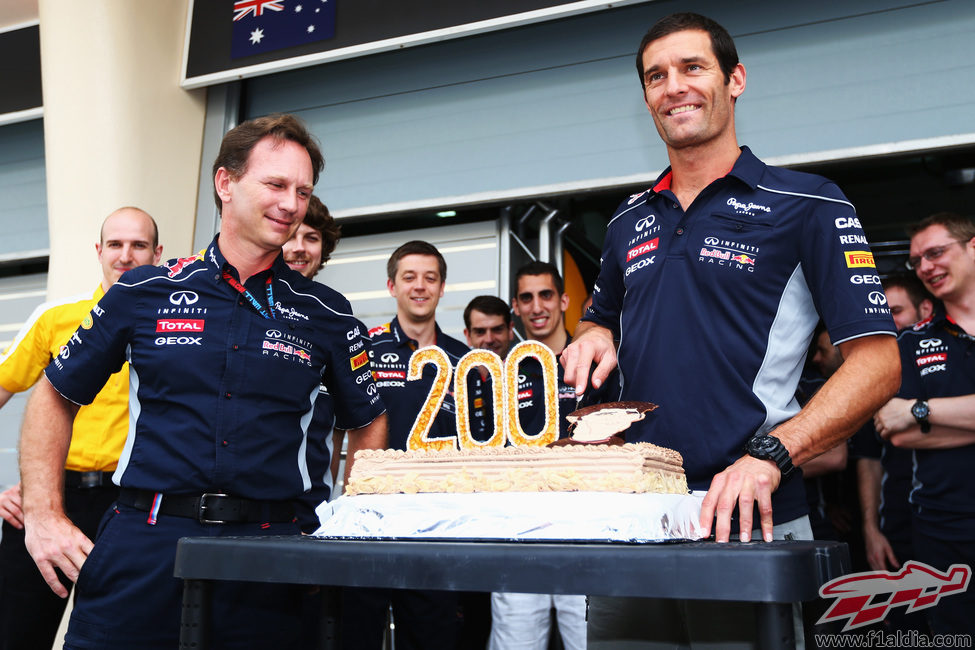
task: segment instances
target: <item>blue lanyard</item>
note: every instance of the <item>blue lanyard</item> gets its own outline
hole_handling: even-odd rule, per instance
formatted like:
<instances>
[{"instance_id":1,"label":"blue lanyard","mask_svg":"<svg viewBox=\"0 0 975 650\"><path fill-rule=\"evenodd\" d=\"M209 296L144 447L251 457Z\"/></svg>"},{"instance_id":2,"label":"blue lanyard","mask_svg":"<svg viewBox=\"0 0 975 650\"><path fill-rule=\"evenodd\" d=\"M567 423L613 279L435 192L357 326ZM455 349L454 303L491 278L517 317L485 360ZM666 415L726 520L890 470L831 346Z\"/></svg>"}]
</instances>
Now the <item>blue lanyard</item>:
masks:
<instances>
[{"instance_id":1,"label":"blue lanyard","mask_svg":"<svg viewBox=\"0 0 975 650\"><path fill-rule=\"evenodd\" d=\"M274 303L272 286L273 276L269 274L265 284L268 304L268 309L265 309L263 305L238 281L225 269L222 274L223 279L239 293L247 299L255 310L266 319L271 320L276 320L273 311L273 307Z\"/></svg>"}]
</instances>

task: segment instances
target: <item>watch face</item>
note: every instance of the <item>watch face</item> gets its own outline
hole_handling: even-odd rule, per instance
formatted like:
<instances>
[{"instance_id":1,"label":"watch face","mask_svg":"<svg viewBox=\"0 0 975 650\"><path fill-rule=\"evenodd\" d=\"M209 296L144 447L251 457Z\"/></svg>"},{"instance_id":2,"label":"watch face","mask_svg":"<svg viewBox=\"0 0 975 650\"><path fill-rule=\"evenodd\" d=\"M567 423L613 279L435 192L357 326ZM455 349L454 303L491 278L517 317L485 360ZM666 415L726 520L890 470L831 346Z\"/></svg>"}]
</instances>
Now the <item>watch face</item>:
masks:
<instances>
[{"instance_id":1,"label":"watch face","mask_svg":"<svg viewBox=\"0 0 975 650\"><path fill-rule=\"evenodd\" d=\"M770 436L764 435L753 437L749 442L749 447L750 451L756 454L760 454L766 457L770 457L776 446L777 441Z\"/></svg>"},{"instance_id":2,"label":"watch face","mask_svg":"<svg viewBox=\"0 0 975 650\"><path fill-rule=\"evenodd\" d=\"M926 402L917 402L912 406L911 411L913 416L917 419L923 419L928 417L930 409Z\"/></svg>"}]
</instances>

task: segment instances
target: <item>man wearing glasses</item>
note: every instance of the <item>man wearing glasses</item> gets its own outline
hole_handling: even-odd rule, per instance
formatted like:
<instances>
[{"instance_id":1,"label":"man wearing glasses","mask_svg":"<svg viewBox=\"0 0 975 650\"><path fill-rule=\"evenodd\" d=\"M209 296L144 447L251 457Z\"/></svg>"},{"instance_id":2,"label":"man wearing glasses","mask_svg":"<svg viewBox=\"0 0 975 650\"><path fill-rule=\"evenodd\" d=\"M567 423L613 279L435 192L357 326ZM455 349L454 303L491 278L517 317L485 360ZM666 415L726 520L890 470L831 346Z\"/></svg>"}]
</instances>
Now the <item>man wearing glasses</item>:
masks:
<instances>
[{"instance_id":1,"label":"man wearing glasses","mask_svg":"<svg viewBox=\"0 0 975 650\"><path fill-rule=\"evenodd\" d=\"M932 294L944 303L930 317L903 331L898 339L902 363L902 384L899 393L877 412L874 419L878 433L896 446L914 448L913 489L910 496L913 512L913 545L916 559L944 572L954 563L975 567L975 504L971 497L975 490L975 360L975 222L954 213L937 213L926 218L908 231L911 237L909 266ZM975 590L971 589L944 599L926 611L934 634L959 633L975 634Z\"/></svg>"}]
</instances>

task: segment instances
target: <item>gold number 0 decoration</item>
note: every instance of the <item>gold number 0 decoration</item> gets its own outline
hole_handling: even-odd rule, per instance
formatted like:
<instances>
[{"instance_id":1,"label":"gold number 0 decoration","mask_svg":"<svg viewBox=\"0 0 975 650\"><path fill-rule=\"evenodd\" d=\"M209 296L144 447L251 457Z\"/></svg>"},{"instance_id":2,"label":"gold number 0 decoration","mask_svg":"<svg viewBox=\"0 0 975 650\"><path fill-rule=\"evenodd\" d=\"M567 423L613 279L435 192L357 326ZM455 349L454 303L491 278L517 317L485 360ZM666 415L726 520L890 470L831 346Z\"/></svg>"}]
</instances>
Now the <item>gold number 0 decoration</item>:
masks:
<instances>
[{"instance_id":1,"label":"gold number 0 decoration","mask_svg":"<svg viewBox=\"0 0 975 650\"><path fill-rule=\"evenodd\" d=\"M523 341L511 349L505 362L492 351L474 350L464 355L458 362L454 385L458 438L429 438L428 434L435 417L441 406L453 372L445 351L432 345L416 351L410 359L407 380L420 379L424 364L432 363L437 367L437 373L433 385L407 439L407 449L456 449L458 444L461 449L478 449L503 446L508 439L515 446L544 446L558 439L557 369L555 355L549 348L535 341ZM525 434L518 417L518 369L520 362L529 357L535 357L542 365L544 389L542 397L545 407L545 422L541 431L534 435ZM478 366L485 366L492 381L494 430L490 438L483 442L476 441L471 434L467 384L467 373Z\"/></svg>"}]
</instances>

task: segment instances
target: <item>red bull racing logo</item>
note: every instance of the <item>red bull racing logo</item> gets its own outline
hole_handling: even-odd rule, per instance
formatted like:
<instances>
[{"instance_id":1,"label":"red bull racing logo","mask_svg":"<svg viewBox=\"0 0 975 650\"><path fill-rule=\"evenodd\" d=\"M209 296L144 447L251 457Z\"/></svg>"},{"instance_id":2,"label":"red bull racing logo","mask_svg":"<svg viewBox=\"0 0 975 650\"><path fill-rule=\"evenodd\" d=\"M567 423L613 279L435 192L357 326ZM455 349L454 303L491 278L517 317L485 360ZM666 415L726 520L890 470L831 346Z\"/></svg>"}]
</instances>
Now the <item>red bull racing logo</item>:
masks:
<instances>
[{"instance_id":1,"label":"red bull racing logo","mask_svg":"<svg viewBox=\"0 0 975 650\"><path fill-rule=\"evenodd\" d=\"M203 260L203 251L200 251L199 253L193 256L184 258L180 258L176 260L170 265L166 265L166 268L169 269L168 277L172 278L177 275L187 266L198 260Z\"/></svg>"},{"instance_id":2,"label":"red bull racing logo","mask_svg":"<svg viewBox=\"0 0 975 650\"><path fill-rule=\"evenodd\" d=\"M921 562L909 561L898 572L874 571L848 575L832 580L821 587L819 593L822 598L836 598L836 600L817 622L819 624L846 619L843 632L883 620L893 607L905 606L908 613L935 606L944 597L962 593L967 590L972 571L968 565L953 564L945 574Z\"/></svg>"},{"instance_id":3,"label":"red bull racing logo","mask_svg":"<svg viewBox=\"0 0 975 650\"><path fill-rule=\"evenodd\" d=\"M755 265L756 259L744 254L739 254L737 255L732 255L730 259L741 264Z\"/></svg>"}]
</instances>

